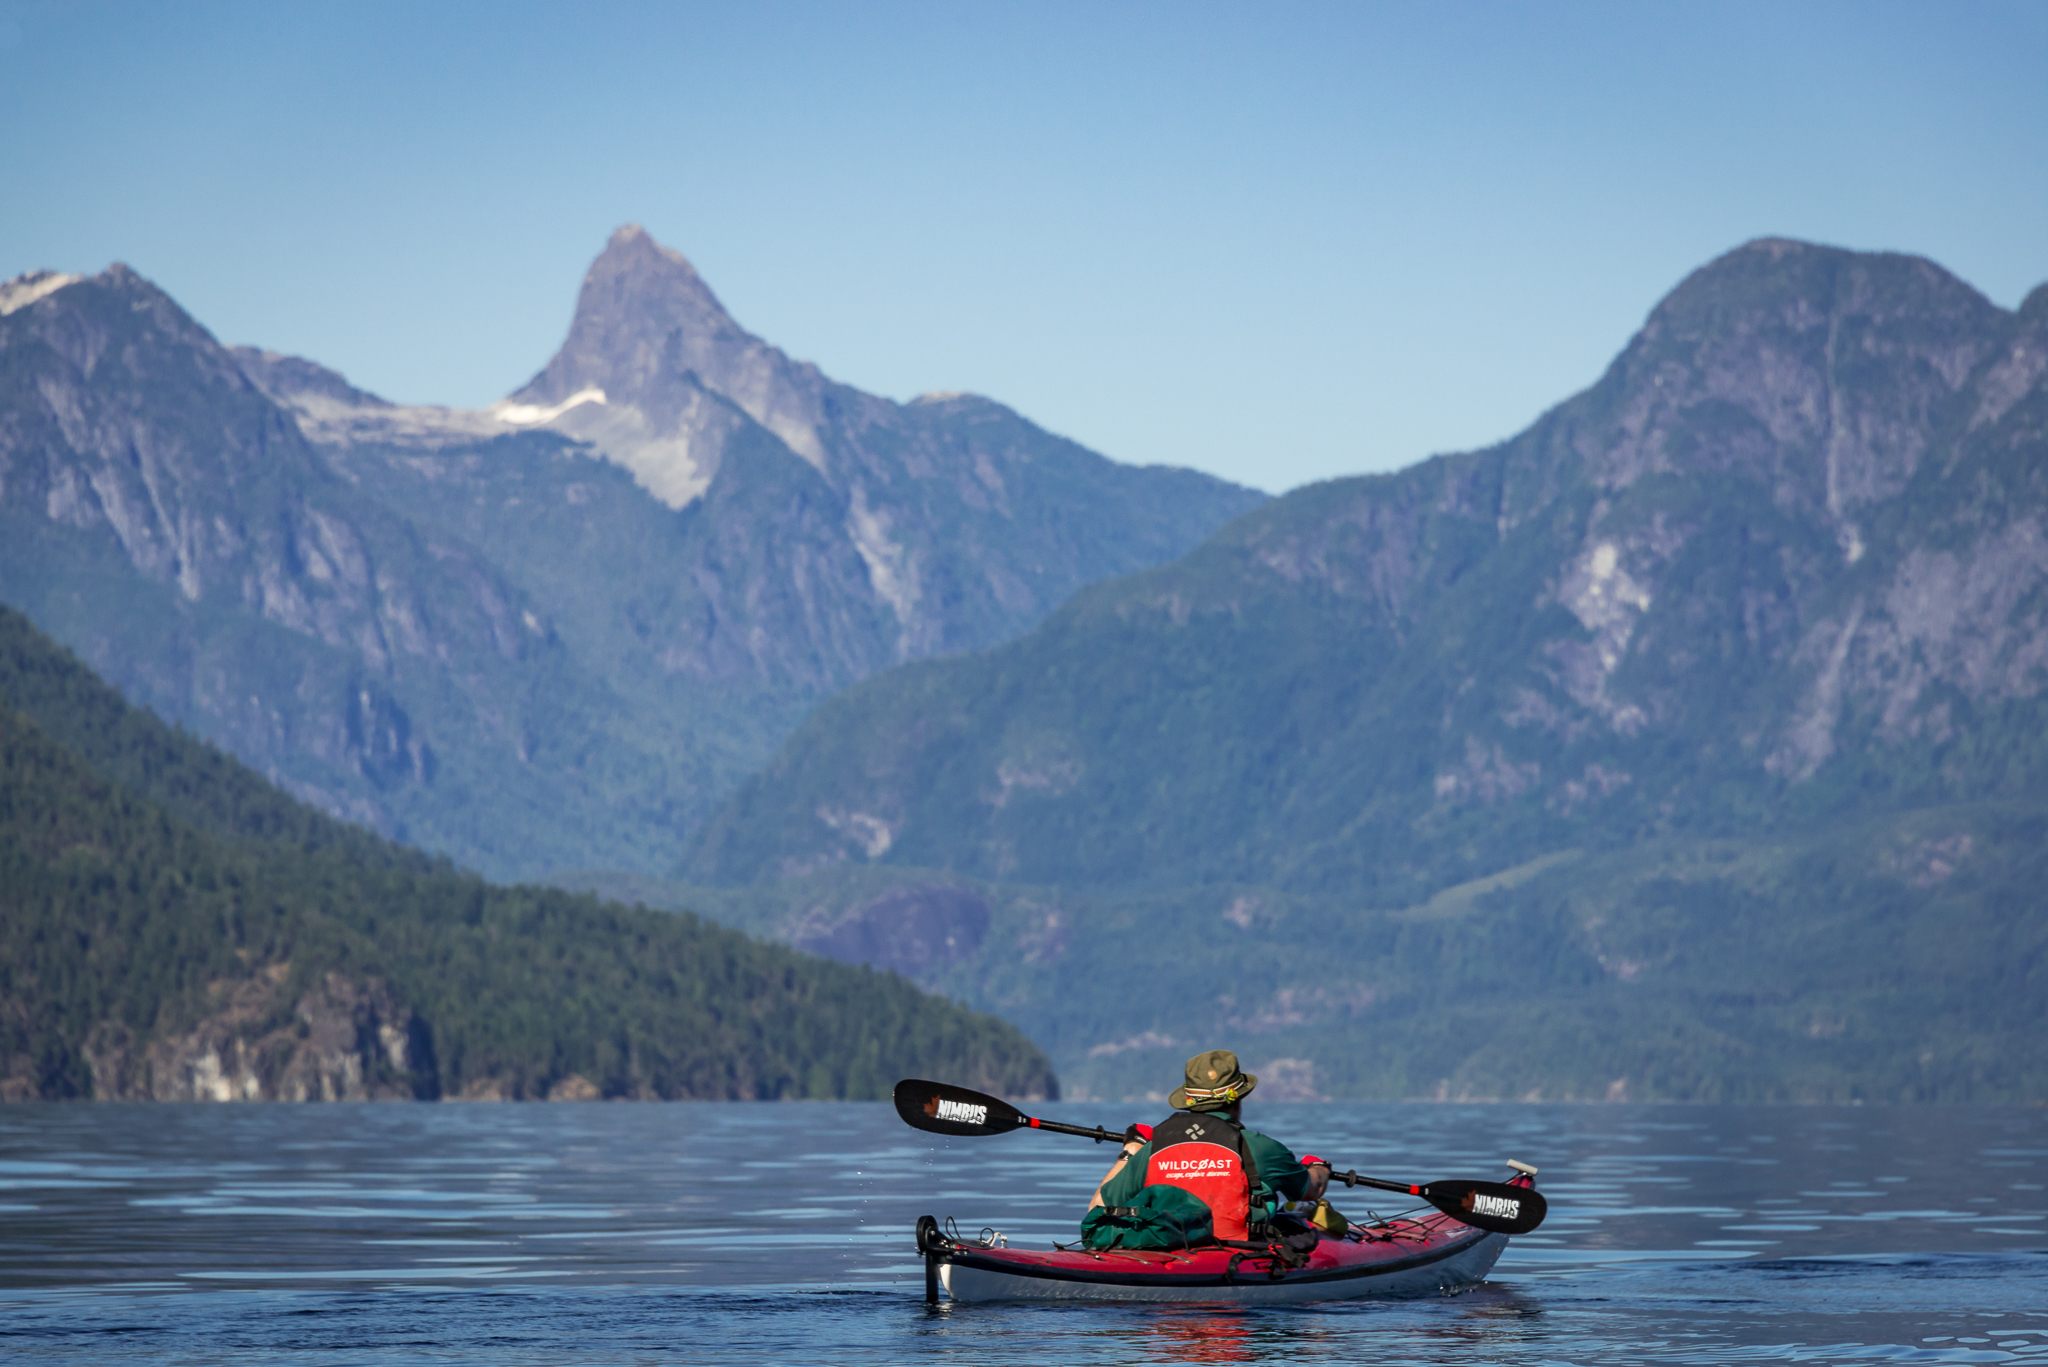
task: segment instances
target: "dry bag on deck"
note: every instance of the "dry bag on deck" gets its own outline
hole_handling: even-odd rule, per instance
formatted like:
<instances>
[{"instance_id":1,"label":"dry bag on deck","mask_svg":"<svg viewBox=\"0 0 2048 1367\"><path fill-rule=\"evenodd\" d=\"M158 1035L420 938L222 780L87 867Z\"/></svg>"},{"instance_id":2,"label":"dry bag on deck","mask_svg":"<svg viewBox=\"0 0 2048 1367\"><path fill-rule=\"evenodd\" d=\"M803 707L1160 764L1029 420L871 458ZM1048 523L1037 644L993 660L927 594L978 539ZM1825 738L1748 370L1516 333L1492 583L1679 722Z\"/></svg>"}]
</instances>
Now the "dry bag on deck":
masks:
<instances>
[{"instance_id":1,"label":"dry bag on deck","mask_svg":"<svg viewBox=\"0 0 2048 1367\"><path fill-rule=\"evenodd\" d=\"M1168 1250L1185 1248L1212 1241L1213 1228L1210 1209L1188 1191L1168 1185L1150 1184L1139 1188L1129 1205L1091 1208L1080 1223L1084 1247L1096 1250L1116 1249Z\"/></svg>"}]
</instances>

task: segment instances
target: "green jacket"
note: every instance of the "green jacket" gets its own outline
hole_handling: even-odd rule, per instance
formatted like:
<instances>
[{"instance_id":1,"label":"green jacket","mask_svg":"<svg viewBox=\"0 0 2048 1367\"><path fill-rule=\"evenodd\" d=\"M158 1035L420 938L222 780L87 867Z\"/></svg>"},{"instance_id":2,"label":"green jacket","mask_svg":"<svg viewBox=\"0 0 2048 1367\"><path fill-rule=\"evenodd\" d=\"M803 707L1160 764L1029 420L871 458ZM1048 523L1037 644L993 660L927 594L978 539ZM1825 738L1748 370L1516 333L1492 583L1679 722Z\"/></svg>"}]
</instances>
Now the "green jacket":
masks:
<instances>
[{"instance_id":1,"label":"green jacket","mask_svg":"<svg viewBox=\"0 0 2048 1367\"><path fill-rule=\"evenodd\" d=\"M1307 1170L1289 1149L1262 1133L1246 1128L1243 1132L1247 1148L1259 1174L1251 1195L1254 1211L1270 1216L1282 1202L1306 1199L1309 1183ZM1152 1146L1148 1141L1127 1159L1123 1168L1102 1187L1102 1199L1107 1206L1129 1206L1144 1183L1144 1175L1152 1153Z\"/></svg>"}]
</instances>

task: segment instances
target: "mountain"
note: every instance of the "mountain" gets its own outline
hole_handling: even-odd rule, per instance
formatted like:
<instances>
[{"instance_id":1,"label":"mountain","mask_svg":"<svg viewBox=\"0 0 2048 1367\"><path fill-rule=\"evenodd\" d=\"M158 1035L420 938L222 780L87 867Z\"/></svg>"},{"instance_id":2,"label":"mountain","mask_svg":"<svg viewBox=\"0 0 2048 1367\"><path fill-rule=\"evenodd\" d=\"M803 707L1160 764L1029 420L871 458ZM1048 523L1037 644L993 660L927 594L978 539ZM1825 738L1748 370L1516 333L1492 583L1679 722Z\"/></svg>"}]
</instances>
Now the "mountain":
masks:
<instances>
[{"instance_id":1,"label":"mountain","mask_svg":"<svg viewBox=\"0 0 2048 1367\"><path fill-rule=\"evenodd\" d=\"M0 1097L192 1100L881 1096L901 1072L979 1078L985 1086L1050 1095L1056 1086L1041 1054L1009 1027L921 995L899 978L811 959L684 916L623 909L555 891L494 886L294 803L235 762L133 708L15 613L0 608L0 1077Z\"/></svg>"},{"instance_id":2,"label":"mountain","mask_svg":"<svg viewBox=\"0 0 2048 1367\"><path fill-rule=\"evenodd\" d=\"M426 523L392 496L380 461L352 462L307 440L295 418L252 383L241 365L166 295L123 266L45 294L0 319L0 593L54 631L134 697L240 753L298 796L407 840L468 855L498 872L517 866L522 850L545 859L587 857L631 867L649 836L557 832L558 811L604 807L624 789L643 793L668 755L675 729L641 719L563 641L489 551ZM550 434L526 434L447 447L432 459L525 466L591 462ZM625 780L593 770L590 753L606 754ZM646 734L638 752L611 739Z\"/></svg>"},{"instance_id":3,"label":"mountain","mask_svg":"<svg viewBox=\"0 0 2048 1367\"><path fill-rule=\"evenodd\" d=\"M834 385L737 328L682 258L635 230L619 233L593 267L564 351L523 394L486 412L392 405L311 361L220 344L161 291L124 266L87 278L28 275L0 289L0 597L24 610L131 696L232 752L306 801L503 878L581 868L657 871L674 863L685 837L823 694L895 662L1012 637L1085 583L1176 556L1260 496L1189 472L1120 467L978 398L898 405Z\"/></svg>"},{"instance_id":4,"label":"mountain","mask_svg":"<svg viewBox=\"0 0 2048 1367\"><path fill-rule=\"evenodd\" d=\"M1664 299L1600 380L1501 446L1300 490L1236 521L1180 562L1091 588L1016 643L882 675L824 704L706 831L684 873L735 918L863 960L881 902L978 906L973 917L940 917L960 950L921 979L991 984L974 997L1039 1031L1077 1086L1106 1085L1141 1054L1159 1068L1188 1041L1185 1003L1233 1002L1226 1019L1289 1023L1274 1036L1313 1076L1408 1093L1510 1093L1509 1075L1549 1094L1695 1095L1716 1076L1742 1096L2042 1094L2040 1069L2016 1061L1945 1072L1913 1062L1928 1041L1963 1051L2040 1035L2044 931L2030 909L2048 780L2048 287L2007 313L1926 260L1766 240L1711 262ZM1365 1034L1429 1055L1414 1071L1345 1059L1341 1042ZM1143 1009L1083 1034L1073 1003L1092 994ZM1933 937L1945 978L1928 982L1900 952ZM1502 1034L1525 1070L1497 1070ZM1912 1009L1887 1019L1886 991Z\"/></svg>"},{"instance_id":5,"label":"mountain","mask_svg":"<svg viewBox=\"0 0 2048 1367\"><path fill-rule=\"evenodd\" d=\"M1172 559L1260 496L1188 470L1124 467L1040 429L999 404L973 395L928 396L903 405L837 383L748 333L731 318L688 261L632 225L617 232L586 274L568 337L549 365L496 411L502 416L549 425L584 440L629 468L648 491L676 509L704 508L703 531L684 570L690 599L672 646L682 668L709 677L823 693L901 661L985 646L1013 636L1090 582ZM756 542L764 533L777 539L762 555Z\"/></svg>"}]
</instances>

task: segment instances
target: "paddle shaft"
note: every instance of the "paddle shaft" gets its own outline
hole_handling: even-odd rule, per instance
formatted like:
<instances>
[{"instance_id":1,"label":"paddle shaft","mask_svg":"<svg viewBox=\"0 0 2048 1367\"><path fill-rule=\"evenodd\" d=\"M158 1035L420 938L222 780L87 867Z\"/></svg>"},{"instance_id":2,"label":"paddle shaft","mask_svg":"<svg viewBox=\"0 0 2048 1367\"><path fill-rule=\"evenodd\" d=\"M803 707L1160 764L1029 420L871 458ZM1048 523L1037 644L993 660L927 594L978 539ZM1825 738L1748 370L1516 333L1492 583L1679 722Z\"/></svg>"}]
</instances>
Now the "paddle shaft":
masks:
<instances>
[{"instance_id":1,"label":"paddle shaft","mask_svg":"<svg viewBox=\"0 0 2048 1367\"><path fill-rule=\"evenodd\" d=\"M1417 1185L1363 1176L1351 1171L1340 1172L1332 1171L1330 1180L1343 1183L1347 1186L1364 1186L1418 1197L1423 1195L1423 1187Z\"/></svg>"},{"instance_id":2,"label":"paddle shaft","mask_svg":"<svg viewBox=\"0 0 2048 1367\"><path fill-rule=\"evenodd\" d=\"M1018 1128L1030 1128L1090 1138L1096 1142L1122 1142L1125 1138L1125 1132L1111 1132L1101 1127L1083 1127L1021 1115L1017 1119Z\"/></svg>"}]
</instances>

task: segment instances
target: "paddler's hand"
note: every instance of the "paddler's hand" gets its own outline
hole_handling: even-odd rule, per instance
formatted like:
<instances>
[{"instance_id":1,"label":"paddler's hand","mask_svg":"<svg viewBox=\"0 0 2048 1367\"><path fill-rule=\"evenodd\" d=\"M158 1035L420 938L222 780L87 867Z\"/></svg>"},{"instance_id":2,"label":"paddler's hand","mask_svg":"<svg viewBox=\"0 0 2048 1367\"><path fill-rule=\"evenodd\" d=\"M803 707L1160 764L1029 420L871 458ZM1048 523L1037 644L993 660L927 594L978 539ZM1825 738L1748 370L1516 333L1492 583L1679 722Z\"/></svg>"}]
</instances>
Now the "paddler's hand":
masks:
<instances>
[{"instance_id":1,"label":"paddler's hand","mask_svg":"<svg viewBox=\"0 0 2048 1367\"><path fill-rule=\"evenodd\" d=\"M1152 1134L1152 1127L1141 1124L1132 1124L1125 1131L1121 1154L1099 1184L1090 1205L1091 1209L1105 1205L1100 1189L1121 1172L1130 1158L1136 1154L1144 1143L1149 1142Z\"/></svg>"},{"instance_id":2,"label":"paddler's hand","mask_svg":"<svg viewBox=\"0 0 2048 1367\"><path fill-rule=\"evenodd\" d=\"M1309 1155L1302 1160L1308 1175L1308 1189L1304 1198L1311 1203L1323 1198L1332 1170L1330 1164L1313 1155Z\"/></svg>"}]
</instances>

